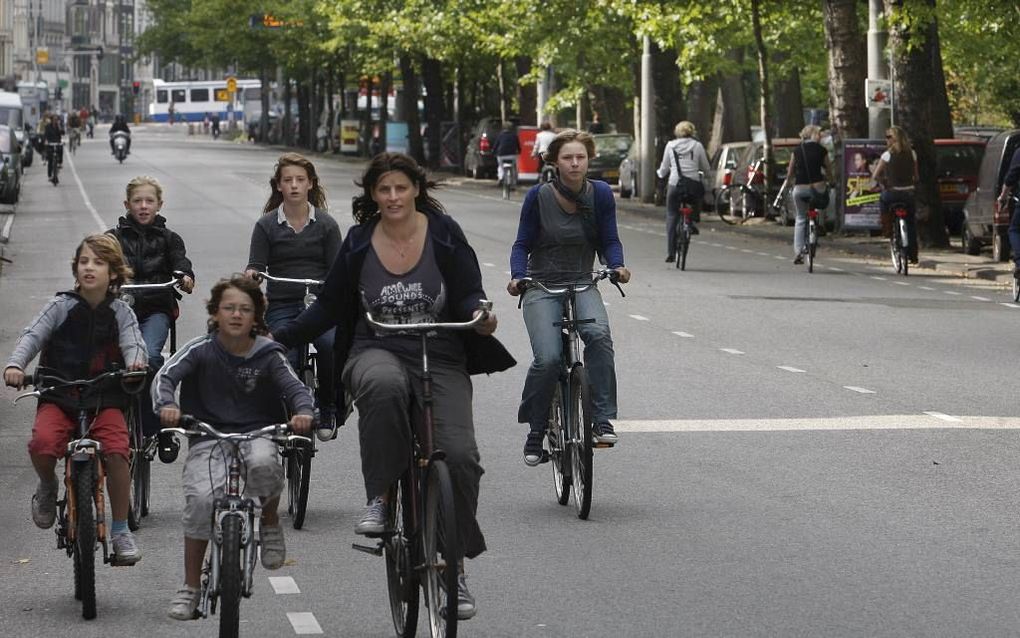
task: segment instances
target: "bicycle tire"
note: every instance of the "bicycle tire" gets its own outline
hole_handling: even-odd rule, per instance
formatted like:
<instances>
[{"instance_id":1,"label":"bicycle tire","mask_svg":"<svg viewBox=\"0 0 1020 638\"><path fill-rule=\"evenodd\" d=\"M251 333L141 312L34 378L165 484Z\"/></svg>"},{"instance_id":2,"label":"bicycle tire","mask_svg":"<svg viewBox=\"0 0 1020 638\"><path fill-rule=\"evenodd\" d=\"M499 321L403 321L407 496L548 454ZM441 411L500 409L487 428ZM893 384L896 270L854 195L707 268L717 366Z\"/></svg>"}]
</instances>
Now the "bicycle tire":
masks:
<instances>
[{"instance_id":1,"label":"bicycle tire","mask_svg":"<svg viewBox=\"0 0 1020 638\"><path fill-rule=\"evenodd\" d=\"M303 523L306 515L310 480L311 462L312 456L309 449L312 444L300 442L295 444L286 457L287 461L287 467L286 472L288 484L288 511L291 515L293 528L299 530L303 527Z\"/></svg>"},{"instance_id":2,"label":"bicycle tire","mask_svg":"<svg viewBox=\"0 0 1020 638\"><path fill-rule=\"evenodd\" d=\"M570 374L570 435L572 447L571 453L573 494L578 517L584 520L588 518L591 509L593 482L593 441L590 390L587 379L586 371L582 365L576 365Z\"/></svg>"},{"instance_id":3,"label":"bicycle tire","mask_svg":"<svg viewBox=\"0 0 1020 638\"><path fill-rule=\"evenodd\" d=\"M144 451L145 441L138 419L139 415L136 404L133 399L127 412L126 419L131 439L130 462L130 495L128 515L128 526L132 532L138 530L141 525L141 519L144 515L145 505L144 501L146 488L144 480L145 474L143 467L147 462Z\"/></svg>"},{"instance_id":4,"label":"bicycle tire","mask_svg":"<svg viewBox=\"0 0 1020 638\"><path fill-rule=\"evenodd\" d=\"M736 225L743 222L743 218L736 214L733 198L741 196L741 190L739 185L732 185L722 188L717 194L714 203L715 208L720 220L730 225Z\"/></svg>"},{"instance_id":5,"label":"bicycle tire","mask_svg":"<svg viewBox=\"0 0 1020 638\"><path fill-rule=\"evenodd\" d=\"M383 545L384 555L386 562L387 584L391 614L396 634L399 638L411 638L416 634L420 601L419 591L420 581L414 565L412 530L408 530L405 514L411 512L410 481L406 473L397 482L391 490L387 515L387 530L389 534Z\"/></svg>"},{"instance_id":6,"label":"bicycle tire","mask_svg":"<svg viewBox=\"0 0 1020 638\"><path fill-rule=\"evenodd\" d=\"M808 272L813 273L814 262L816 253L817 241L817 231L813 222L809 224L808 233L808 243L807 258Z\"/></svg>"},{"instance_id":7,"label":"bicycle tire","mask_svg":"<svg viewBox=\"0 0 1020 638\"><path fill-rule=\"evenodd\" d=\"M903 276L908 276L909 272L909 259L907 255L907 251L901 247L900 260L901 265L902 263L902 272Z\"/></svg>"},{"instance_id":8,"label":"bicycle tire","mask_svg":"<svg viewBox=\"0 0 1020 638\"><path fill-rule=\"evenodd\" d=\"M1020 280L1015 275L1012 281L1012 293L1014 302L1020 302Z\"/></svg>"},{"instance_id":9,"label":"bicycle tire","mask_svg":"<svg viewBox=\"0 0 1020 638\"><path fill-rule=\"evenodd\" d=\"M565 505L569 502L570 486L570 473L569 448L565 443L565 429L563 405L563 391L561 381L557 380L553 398L550 410L549 421L543 443L552 468L554 488L557 502L561 505Z\"/></svg>"},{"instance_id":10,"label":"bicycle tire","mask_svg":"<svg viewBox=\"0 0 1020 638\"><path fill-rule=\"evenodd\" d=\"M890 240L890 245L891 257L894 269L897 274L901 273L900 251L898 246L897 237L897 230L894 229L892 238Z\"/></svg>"},{"instance_id":11,"label":"bicycle tire","mask_svg":"<svg viewBox=\"0 0 1020 638\"><path fill-rule=\"evenodd\" d=\"M96 615L95 572L96 522L93 508L95 493L95 462L91 460L83 463L75 463L73 484L75 508L75 538L73 550L74 556L76 598L80 599L82 606L82 617L87 620L95 619Z\"/></svg>"},{"instance_id":12,"label":"bicycle tire","mask_svg":"<svg viewBox=\"0 0 1020 638\"><path fill-rule=\"evenodd\" d=\"M241 563L241 522L238 516L231 515L223 518L222 527L222 544L220 548L219 587L219 636L234 638L238 636L239 628L239 608L242 592Z\"/></svg>"},{"instance_id":13,"label":"bicycle tire","mask_svg":"<svg viewBox=\"0 0 1020 638\"><path fill-rule=\"evenodd\" d=\"M510 196L510 181L507 175L504 172L504 176L501 180L502 196L504 200L509 200Z\"/></svg>"},{"instance_id":14,"label":"bicycle tire","mask_svg":"<svg viewBox=\"0 0 1020 638\"><path fill-rule=\"evenodd\" d=\"M681 271L685 271L687 258L689 254L690 241L691 237L689 224L682 224L679 241L678 254L676 262L677 266Z\"/></svg>"},{"instance_id":15,"label":"bicycle tire","mask_svg":"<svg viewBox=\"0 0 1020 638\"><path fill-rule=\"evenodd\" d=\"M460 557L452 483L447 465L442 459L432 459L427 473L424 503L423 527L421 536L422 548L421 555L430 633L433 638L455 638L457 631L458 584L457 580Z\"/></svg>"}]
</instances>

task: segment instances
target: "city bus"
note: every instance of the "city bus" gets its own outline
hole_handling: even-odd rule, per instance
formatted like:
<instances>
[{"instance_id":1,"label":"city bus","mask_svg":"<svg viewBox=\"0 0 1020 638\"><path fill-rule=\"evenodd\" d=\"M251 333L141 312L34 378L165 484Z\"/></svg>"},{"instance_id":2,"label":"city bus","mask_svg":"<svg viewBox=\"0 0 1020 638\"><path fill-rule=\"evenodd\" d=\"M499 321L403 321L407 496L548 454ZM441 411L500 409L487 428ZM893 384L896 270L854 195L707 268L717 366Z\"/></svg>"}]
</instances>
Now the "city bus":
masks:
<instances>
[{"instance_id":1,"label":"city bus","mask_svg":"<svg viewBox=\"0 0 1020 638\"><path fill-rule=\"evenodd\" d=\"M154 101L149 104L148 116L151 121L162 122L168 121L169 106L173 104L175 121L201 122L206 114L219 114L220 119L226 123L231 108L226 80L202 81L178 81L170 82L159 79L153 79ZM236 121L243 121L244 105L252 102L257 103L260 98L260 81L256 79L237 79L237 90L234 96L233 110Z\"/></svg>"}]
</instances>

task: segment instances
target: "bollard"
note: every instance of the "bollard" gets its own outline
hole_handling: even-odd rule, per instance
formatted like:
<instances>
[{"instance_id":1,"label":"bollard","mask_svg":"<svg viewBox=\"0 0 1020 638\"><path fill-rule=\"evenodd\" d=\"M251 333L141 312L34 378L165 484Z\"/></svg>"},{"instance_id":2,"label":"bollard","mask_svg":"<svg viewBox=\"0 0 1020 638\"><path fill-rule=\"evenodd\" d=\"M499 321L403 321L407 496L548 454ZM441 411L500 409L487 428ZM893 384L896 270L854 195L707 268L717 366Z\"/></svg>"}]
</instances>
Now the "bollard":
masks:
<instances>
[{"instance_id":1,"label":"bollard","mask_svg":"<svg viewBox=\"0 0 1020 638\"><path fill-rule=\"evenodd\" d=\"M188 134L189 136L194 135L194 125L192 122L188 122Z\"/></svg>"}]
</instances>

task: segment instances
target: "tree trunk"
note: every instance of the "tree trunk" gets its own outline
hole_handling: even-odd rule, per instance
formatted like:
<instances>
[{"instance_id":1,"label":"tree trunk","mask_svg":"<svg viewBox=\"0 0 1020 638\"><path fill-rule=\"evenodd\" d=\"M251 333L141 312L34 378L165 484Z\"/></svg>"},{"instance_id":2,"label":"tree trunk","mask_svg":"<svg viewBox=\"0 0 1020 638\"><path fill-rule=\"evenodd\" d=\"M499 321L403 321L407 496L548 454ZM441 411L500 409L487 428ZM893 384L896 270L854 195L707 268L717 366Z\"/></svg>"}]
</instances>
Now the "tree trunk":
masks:
<instances>
[{"instance_id":1,"label":"tree trunk","mask_svg":"<svg viewBox=\"0 0 1020 638\"><path fill-rule=\"evenodd\" d=\"M783 75L775 80L775 94L773 102L775 115L774 125L775 136L783 138L797 137L804 124L804 117L799 70L795 66Z\"/></svg>"},{"instance_id":2,"label":"tree trunk","mask_svg":"<svg viewBox=\"0 0 1020 638\"><path fill-rule=\"evenodd\" d=\"M842 139L866 137L868 132L868 114L864 94L867 71L866 40L860 29L857 14L858 0L823 0L823 11L826 48L828 52L829 101L830 121L834 132Z\"/></svg>"},{"instance_id":3,"label":"tree trunk","mask_svg":"<svg viewBox=\"0 0 1020 638\"><path fill-rule=\"evenodd\" d=\"M412 59L409 54L403 53L399 56L399 64L404 86L401 96L401 106L408 131L408 154L421 164L425 164L425 158L421 134L420 118L418 110L419 78Z\"/></svg>"},{"instance_id":4,"label":"tree trunk","mask_svg":"<svg viewBox=\"0 0 1020 638\"><path fill-rule=\"evenodd\" d=\"M736 141L747 141L751 140L749 102L746 92L742 74L738 72L721 78L712 142L718 144ZM733 49L726 53L728 57L739 65L743 63L743 51L739 49Z\"/></svg>"},{"instance_id":5,"label":"tree trunk","mask_svg":"<svg viewBox=\"0 0 1020 638\"><path fill-rule=\"evenodd\" d=\"M761 0L752 0L752 25L758 61L758 71L760 86L760 116L764 137L764 179L766 200L771 201L769 194L771 184L773 156L771 138L773 129L770 105L770 88L768 71L767 52L765 48L761 24Z\"/></svg>"},{"instance_id":6,"label":"tree trunk","mask_svg":"<svg viewBox=\"0 0 1020 638\"><path fill-rule=\"evenodd\" d=\"M933 76L932 59L933 40L928 36L930 25L921 25L917 31L893 28L890 32L889 45L892 53L895 105L894 120L907 134L916 153L920 179L915 191L920 241L923 246L948 247L948 238L937 190L935 170L935 153L932 131ZM884 0L884 10L889 17L898 11L911 11L910 6L901 4L899 0ZM934 0L925 0L928 7L934 7Z\"/></svg>"},{"instance_id":7,"label":"tree trunk","mask_svg":"<svg viewBox=\"0 0 1020 638\"><path fill-rule=\"evenodd\" d=\"M519 107L519 113L522 125L538 125L537 119L537 88L535 84L522 84L518 81L517 84L517 99ZM514 59L517 80L530 73L532 61L530 57L524 56L518 56Z\"/></svg>"},{"instance_id":8,"label":"tree trunk","mask_svg":"<svg viewBox=\"0 0 1020 638\"><path fill-rule=\"evenodd\" d=\"M931 95L932 103L932 133L934 138L952 138L954 135L952 117L948 100L945 75L942 61L937 18L930 23L927 38L932 42L931 53L931 61L933 72L933 91Z\"/></svg>"},{"instance_id":9,"label":"tree trunk","mask_svg":"<svg viewBox=\"0 0 1020 638\"><path fill-rule=\"evenodd\" d=\"M422 61L422 74L426 91L425 102L425 113L427 126L428 164L429 169L439 168L441 156L442 123L445 118L443 94L444 87L441 62L433 58L425 57Z\"/></svg>"},{"instance_id":10,"label":"tree trunk","mask_svg":"<svg viewBox=\"0 0 1020 638\"><path fill-rule=\"evenodd\" d=\"M712 146L710 142L713 137L713 126L714 114L719 86L718 78L714 76L700 81L693 82L688 89L687 100L687 108L688 118L696 127L699 139L703 141L710 156L718 145Z\"/></svg>"},{"instance_id":11,"label":"tree trunk","mask_svg":"<svg viewBox=\"0 0 1020 638\"><path fill-rule=\"evenodd\" d=\"M653 81L655 100L656 131L655 135L656 147L655 157L660 157L666 143L674 137L673 132L675 125L686 117L686 111L682 93L676 51L672 50L661 50L653 41L652 52Z\"/></svg>"}]
</instances>

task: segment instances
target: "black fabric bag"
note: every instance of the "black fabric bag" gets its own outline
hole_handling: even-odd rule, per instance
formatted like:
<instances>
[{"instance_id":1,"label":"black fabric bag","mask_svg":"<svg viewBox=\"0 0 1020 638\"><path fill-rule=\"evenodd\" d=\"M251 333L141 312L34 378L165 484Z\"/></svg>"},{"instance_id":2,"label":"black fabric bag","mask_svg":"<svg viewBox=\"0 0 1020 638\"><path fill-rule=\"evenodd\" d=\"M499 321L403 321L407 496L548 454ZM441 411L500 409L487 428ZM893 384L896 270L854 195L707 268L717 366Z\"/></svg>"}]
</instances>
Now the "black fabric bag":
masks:
<instances>
[{"instance_id":1,"label":"black fabric bag","mask_svg":"<svg viewBox=\"0 0 1020 638\"><path fill-rule=\"evenodd\" d=\"M815 209L822 210L827 208L830 202L830 196L827 186L825 190L820 192L812 188L813 193L812 195L811 204Z\"/></svg>"}]
</instances>

